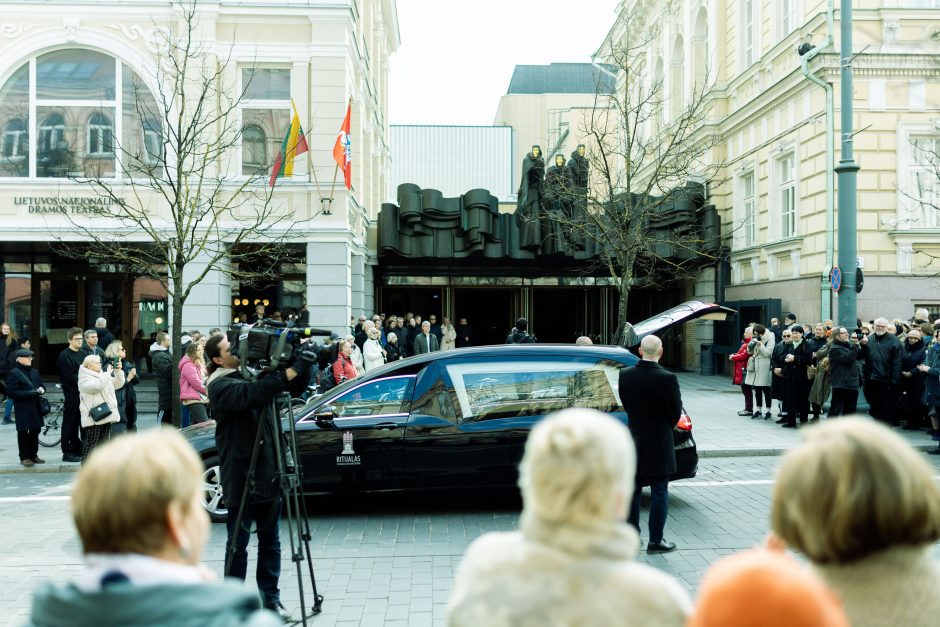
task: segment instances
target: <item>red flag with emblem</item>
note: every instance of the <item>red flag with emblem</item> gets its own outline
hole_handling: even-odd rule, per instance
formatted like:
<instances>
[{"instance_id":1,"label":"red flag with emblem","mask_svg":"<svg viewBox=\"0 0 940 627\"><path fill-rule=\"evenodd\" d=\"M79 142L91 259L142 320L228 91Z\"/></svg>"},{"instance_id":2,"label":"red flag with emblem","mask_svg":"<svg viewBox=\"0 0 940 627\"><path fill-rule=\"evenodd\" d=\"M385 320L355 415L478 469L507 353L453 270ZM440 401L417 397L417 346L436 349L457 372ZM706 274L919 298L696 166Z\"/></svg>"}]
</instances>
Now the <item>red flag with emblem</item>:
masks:
<instances>
[{"instance_id":1,"label":"red flag with emblem","mask_svg":"<svg viewBox=\"0 0 940 627\"><path fill-rule=\"evenodd\" d=\"M351 103L348 103L346 115L333 149L333 155L338 167L342 169L344 173L345 185L347 190L351 189L351 148L350 131L351 109Z\"/></svg>"}]
</instances>

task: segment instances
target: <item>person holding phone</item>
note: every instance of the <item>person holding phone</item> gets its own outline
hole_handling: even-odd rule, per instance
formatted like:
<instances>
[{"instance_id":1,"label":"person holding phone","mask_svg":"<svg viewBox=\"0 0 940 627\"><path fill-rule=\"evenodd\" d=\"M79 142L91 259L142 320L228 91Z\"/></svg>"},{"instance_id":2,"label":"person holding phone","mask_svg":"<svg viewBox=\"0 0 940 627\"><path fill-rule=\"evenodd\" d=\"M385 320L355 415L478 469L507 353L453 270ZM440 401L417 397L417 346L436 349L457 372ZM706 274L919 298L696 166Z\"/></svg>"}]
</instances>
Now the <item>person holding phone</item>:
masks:
<instances>
[{"instance_id":1,"label":"person holding phone","mask_svg":"<svg viewBox=\"0 0 940 627\"><path fill-rule=\"evenodd\" d=\"M112 435L126 432L131 429L127 414L128 395L134 394L132 385L136 385L136 371L132 367L130 371L125 367L128 363L126 359L126 352L120 340L114 340L105 348L105 360L112 370L125 372L125 385L116 389L116 397L118 409L119 419L111 428Z\"/></svg>"},{"instance_id":2,"label":"person holding phone","mask_svg":"<svg viewBox=\"0 0 940 627\"><path fill-rule=\"evenodd\" d=\"M115 370L109 361L103 370L99 355L86 355L78 372L78 386L80 397L81 425L86 429L82 453L82 463L85 463L97 445L110 439L112 424L119 422L120 418L116 391L124 386L126 380L123 370ZM107 405L108 413L97 420L91 415L91 410L103 404Z\"/></svg>"}]
</instances>

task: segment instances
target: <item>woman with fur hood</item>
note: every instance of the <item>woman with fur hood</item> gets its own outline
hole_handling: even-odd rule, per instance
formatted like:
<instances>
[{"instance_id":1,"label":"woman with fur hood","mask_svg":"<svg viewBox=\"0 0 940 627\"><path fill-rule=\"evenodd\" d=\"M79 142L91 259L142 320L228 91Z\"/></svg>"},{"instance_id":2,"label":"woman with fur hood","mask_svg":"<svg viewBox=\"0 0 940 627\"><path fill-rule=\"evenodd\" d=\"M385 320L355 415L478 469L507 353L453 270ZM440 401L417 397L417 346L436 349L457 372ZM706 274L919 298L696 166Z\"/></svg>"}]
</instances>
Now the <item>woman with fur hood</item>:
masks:
<instances>
[{"instance_id":1,"label":"woman with fur hood","mask_svg":"<svg viewBox=\"0 0 940 627\"><path fill-rule=\"evenodd\" d=\"M477 539L468 549L458 569L448 607L448 624L452 627L557 627L580 624L598 627L634 625L683 626L691 607L686 591L673 577L635 560L640 541L637 532L626 523L627 506L633 493L636 456L630 432L614 418L591 409L571 408L555 414L536 425L526 443L519 480L524 502L519 531L489 533Z\"/></svg>"}]
</instances>

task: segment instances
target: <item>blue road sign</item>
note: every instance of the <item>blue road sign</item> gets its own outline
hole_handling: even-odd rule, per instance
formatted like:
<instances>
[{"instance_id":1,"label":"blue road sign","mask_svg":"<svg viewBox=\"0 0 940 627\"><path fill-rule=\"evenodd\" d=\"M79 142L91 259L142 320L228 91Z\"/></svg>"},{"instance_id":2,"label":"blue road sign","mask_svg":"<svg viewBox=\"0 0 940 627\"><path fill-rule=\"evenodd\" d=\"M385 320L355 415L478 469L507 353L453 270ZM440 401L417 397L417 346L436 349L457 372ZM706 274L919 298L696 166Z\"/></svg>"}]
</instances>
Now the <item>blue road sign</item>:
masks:
<instances>
[{"instance_id":1,"label":"blue road sign","mask_svg":"<svg viewBox=\"0 0 940 627\"><path fill-rule=\"evenodd\" d=\"M836 293L840 291L842 284L842 270L837 266L832 269L830 276L830 283L832 291Z\"/></svg>"}]
</instances>

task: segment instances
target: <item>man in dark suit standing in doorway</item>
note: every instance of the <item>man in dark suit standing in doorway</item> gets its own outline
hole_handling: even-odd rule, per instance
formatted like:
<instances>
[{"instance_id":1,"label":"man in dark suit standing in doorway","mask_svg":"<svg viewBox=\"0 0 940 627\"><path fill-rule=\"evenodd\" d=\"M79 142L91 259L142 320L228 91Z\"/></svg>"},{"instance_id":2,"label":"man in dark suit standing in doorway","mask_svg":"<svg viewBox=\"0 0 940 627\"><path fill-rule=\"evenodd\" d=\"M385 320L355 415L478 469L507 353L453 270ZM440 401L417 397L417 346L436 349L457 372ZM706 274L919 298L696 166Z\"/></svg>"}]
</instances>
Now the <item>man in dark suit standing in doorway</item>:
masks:
<instances>
[{"instance_id":1,"label":"man in dark suit standing in doorway","mask_svg":"<svg viewBox=\"0 0 940 627\"><path fill-rule=\"evenodd\" d=\"M422 322L420 332L415 338L413 342L413 354L415 355L439 351L440 347L437 337L431 331L431 326L429 321L426 320Z\"/></svg>"},{"instance_id":2,"label":"man in dark suit standing in doorway","mask_svg":"<svg viewBox=\"0 0 940 627\"><path fill-rule=\"evenodd\" d=\"M677 377L664 369L658 363L663 353L662 341L656 335L644 337L640 346L641 360L634 366L622 369L619 378L619 394L628 418L628 426L636 446L637 462L635 488L628 520L639 532L640 500L643 486L651 486L651 504L648 522L649 534L648 553L663 553L675 550L676 545L663 538L668 509L668 481L677 469L674 445L673 430L680 418L682 409L681 396Z\"/></svg>"}]
</instances>

